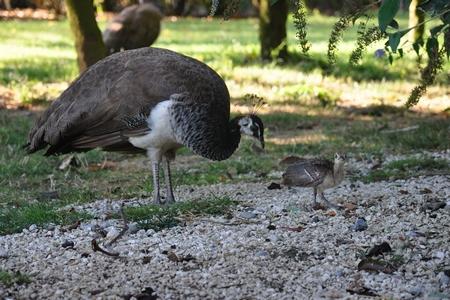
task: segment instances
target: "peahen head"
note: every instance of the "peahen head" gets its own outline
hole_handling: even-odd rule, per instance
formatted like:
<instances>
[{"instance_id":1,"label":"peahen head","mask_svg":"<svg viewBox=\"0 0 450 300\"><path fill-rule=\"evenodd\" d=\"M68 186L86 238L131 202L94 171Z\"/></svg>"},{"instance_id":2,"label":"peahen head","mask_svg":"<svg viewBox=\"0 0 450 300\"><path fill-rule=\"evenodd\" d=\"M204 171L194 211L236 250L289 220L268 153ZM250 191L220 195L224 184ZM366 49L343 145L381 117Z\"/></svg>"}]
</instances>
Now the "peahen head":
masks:
<instances>
[{"instance_id":1,"label":"peahen head","mask_svg":"<svg viewBox=\"0 0 450 300\"><path fill-rule=\"evenodd\" d=\"M264 126L262 121L257 115L253 114L251 114L247 115L241 116L237 118L238 120L237 124L241 133L251 137L259 141L260 145L263 150L265 146L264 137Z\"/></svg>"}]
</instances>

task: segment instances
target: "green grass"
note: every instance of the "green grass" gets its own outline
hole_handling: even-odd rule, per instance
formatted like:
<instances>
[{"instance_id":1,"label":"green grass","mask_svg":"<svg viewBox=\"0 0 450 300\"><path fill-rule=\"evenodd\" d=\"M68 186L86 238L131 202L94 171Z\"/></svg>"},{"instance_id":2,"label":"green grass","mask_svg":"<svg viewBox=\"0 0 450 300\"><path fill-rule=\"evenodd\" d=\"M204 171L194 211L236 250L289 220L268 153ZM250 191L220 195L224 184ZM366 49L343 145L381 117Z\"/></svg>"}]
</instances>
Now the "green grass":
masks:
<instances>
[{"instance_id":1,"label":"green grass","mask_svg":"<svg viewBox=\"0 0 450 300\"><path fill-rule=\"evenodd\" d=\"M23 274L19 272L10 272L0 269L0 285L3 285L7 287L11 286L15 284L20 285L27 284L31 283L31 280L29 276L25 274Z\"/></svg>"},{"instance_id":2,"label":"green grass","mask_svg":"<svg viewBox=\"0 0 450 300\"><path fill-rule=\"evenodd\" d=\"M360 179L366 183L387 180L405 179L410 177L414 177L422 175L433 174L439 173L448 175L450 166L448 161L443 159L435 159L427 156L419 158L410 158L388 162L383 168L370 171L370 173Z\"/></svg>"},{"instance_id":3,"label":"green grass","mask_svg":"<svg viewBox=\"0 0 450 300\"><path fill-rule=\"evenodd\" d=\"M0 213L0 235L9 234L19 232L24 228L28 228L30 225L34 224L38 226L42 226L51 223L58 225L63 225L72 224L79 220L84 220L89 218L90 216L84 213L73 212L66 210L58 210L53 205L43 204L31 204L21 207L12 207L8 209L3 209Z\"/></svg>"},{"instance_id":4,"label":"green grass","mask_svg":"<svg viewBox=\"0 0 450 300\"><path fill-rule=\"evenodd\" d=\"M209 215L222 215L228 213L231 207L237 204L236 202L225 196L226 197L212 197L209 199L195 200L184 202L178 202L172 205L168 206L149 205L137 207L130 207L125 209L124 213L129 220L137 222L140 228L147 229L152 229L157 231L179 225L179 217L184 216L188 218Z\"/></svg>"}]
</instances>

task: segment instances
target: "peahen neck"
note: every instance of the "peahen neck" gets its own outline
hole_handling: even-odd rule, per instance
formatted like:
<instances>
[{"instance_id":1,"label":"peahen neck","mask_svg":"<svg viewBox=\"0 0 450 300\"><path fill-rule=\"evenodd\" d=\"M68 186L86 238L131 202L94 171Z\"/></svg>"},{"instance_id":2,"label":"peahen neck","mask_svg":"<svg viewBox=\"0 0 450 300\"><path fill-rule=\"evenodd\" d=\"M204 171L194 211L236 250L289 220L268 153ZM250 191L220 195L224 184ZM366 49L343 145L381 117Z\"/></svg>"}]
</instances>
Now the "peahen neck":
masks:
<instances>
[{"instance_id":1,"label":"peahen neck","mask_svg":"<svg viewBox=\"0 0 450 300\"><path fill-rule=\"evenodd\" d=\"M335 180L335 182L340 183L344 178L344 172L345 174L344 166L344 162L340 161L339 162L335 162L334 165L333 176Z\"/></svg>"},{"instance_id":2,"label":"peahen neck","mask_svg":"<svg viewBox=\"0 0 450 300\"><path fill-rule=\"evenodd\" d=\"M224 160L228 158L235 152L239 145L241 139L241 135L239 125L239 121L243 116L239 116L234 118L229 121L228 128L224 128L223 133L216 145L213 150L213 156L215 157L210 159L217 160Z\"/></svg>"}]
</instances>

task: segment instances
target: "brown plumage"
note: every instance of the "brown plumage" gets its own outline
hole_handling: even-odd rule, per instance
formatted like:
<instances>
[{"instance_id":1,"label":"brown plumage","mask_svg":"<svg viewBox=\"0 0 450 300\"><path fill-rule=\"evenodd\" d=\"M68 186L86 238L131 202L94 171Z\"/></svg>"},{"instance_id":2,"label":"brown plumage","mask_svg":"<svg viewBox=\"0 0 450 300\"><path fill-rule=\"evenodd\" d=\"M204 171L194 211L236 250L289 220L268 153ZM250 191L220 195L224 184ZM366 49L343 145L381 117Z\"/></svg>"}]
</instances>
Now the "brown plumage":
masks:
<instances>
[{"instance_id":1,"label":"brown plumage","mask_svg":"<svg viewBox=\"0 0 450 300\"><path fill-rule=\"evenodd\" d=\"M42 115L30 131L26 147L29 153L47 148L45 155L84 151L97 148L109 151L138 152L146 152L152 162L154 184L155 188L154 201L160 204L159 187L159 164L164 158L167 189L167 202L173 202L169 163L175 156L176 149L184 145L199 155L214 160L222 160L228 158L238 146L242 133L254 137L264 144L263 124L256 115L240 116L230 120L230 106L228 90L222 78L205 64L194 59L165 49L155 48L142 48L113 54L92 66L77 78Z\"/></svg>"},{"instance_id":2,"label":"brown plumage","mask_svg":"<svg viewBox=\"0 0 450 300\"><path fill-rule=\"evenodd\" d=\"M294 163L288 166L285 172L282 176L282 184L287 186L296 187L313 187L314 193L313 203L316 204L316 198L318 192L323 200L328 206L339 208L338 206L329 202L324 195L324 190L335 186L342 182L344 175L344 165L346 157L336 153L334 162L326 159L312 159Z\"/></svg>"}]
</instances>

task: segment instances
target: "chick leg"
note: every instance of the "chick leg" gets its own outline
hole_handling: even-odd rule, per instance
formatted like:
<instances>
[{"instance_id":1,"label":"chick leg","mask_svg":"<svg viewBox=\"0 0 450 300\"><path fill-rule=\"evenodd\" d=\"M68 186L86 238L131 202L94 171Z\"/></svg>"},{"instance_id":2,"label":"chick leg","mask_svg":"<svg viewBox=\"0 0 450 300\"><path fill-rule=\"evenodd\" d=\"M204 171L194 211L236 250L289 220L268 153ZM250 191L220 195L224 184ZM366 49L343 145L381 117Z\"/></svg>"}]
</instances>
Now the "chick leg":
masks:
<instances>
[{"instance_id":1,"label":"chick leg","mask_svg":"<svg viewBox=\"0 0 450 300\"><path fill-rule=\"evenodd\" d=\"M324 193L322 190L320 193L321 198L325 203L327 207L337 209L342 209L342 207L336 204L330 202L325 198Z\"/></svg>"},{"instance_id":2,"label":"chick leg","mask_svg":"<svg viewBox=\"0 0 450 300\"><path fill-rule=\"evenodd\" d=\"M314 187L313 198L313 206L314 208L317 204L316 197L317 199L317 189L318 188Z\"/></svg>"}]
</instances>

